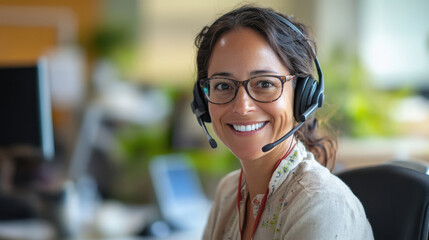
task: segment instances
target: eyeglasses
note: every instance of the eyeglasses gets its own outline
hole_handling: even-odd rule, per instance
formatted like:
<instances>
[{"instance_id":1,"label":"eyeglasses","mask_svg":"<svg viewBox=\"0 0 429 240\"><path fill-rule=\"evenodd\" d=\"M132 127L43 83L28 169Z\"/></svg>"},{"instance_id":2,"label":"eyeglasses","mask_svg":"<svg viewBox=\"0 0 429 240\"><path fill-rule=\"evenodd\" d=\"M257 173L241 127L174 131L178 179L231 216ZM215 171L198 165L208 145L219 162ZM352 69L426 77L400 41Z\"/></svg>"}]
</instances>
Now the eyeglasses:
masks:
<instances>
[{"instance_id":1,"label":"eyeglasses","mask_svg":"<svg viewBox=\"0 0 429 240\"><path fill-rule=\"evenodd\" d=\"M225 104L231 102L236 96L240 85L243 85L247 93L253 100L264 103L273 102L277 100L282 95L284 83L296 78L294 75L285 76L269 75L262 75L253 77L252 77L244 81L239 81L224 77L217 77L202 79L200 81L200 85L208 101L214 104Z\"/></svg>"}]
</instances>

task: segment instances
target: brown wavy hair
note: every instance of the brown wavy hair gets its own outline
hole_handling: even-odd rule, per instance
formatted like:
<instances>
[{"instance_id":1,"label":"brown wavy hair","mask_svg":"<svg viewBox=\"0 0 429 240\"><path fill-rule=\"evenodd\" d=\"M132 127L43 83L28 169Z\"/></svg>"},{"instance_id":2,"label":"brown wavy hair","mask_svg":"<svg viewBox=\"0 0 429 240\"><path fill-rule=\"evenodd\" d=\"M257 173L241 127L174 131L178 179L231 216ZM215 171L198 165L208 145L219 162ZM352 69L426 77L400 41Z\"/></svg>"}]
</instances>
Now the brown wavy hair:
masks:
<instances>
[{"instance_id":1,"label":"brown wavy hair","mask_svg":"<svg viewBox=\"0 0 429 240\"><path fill-rule=\"evenodd\" d=\"M254 30L263 36L277 55L286 68L290 71L290 73L299 77L311 76L313 72L313 65L315 57L313 49L308 42L312 42L315 49L315 43L308 37L304 38L293 30L277 19L273 14L278 14L292 23L306 36L308 36L306 27L302 24L287 16L268 8L263 8L246 5L231 11L218 18L212 25L204 27L195 39L195 44L197 48L197 79L208 78L208 66L214 46L221 35L232 30L245 27ZM332 171L335 163L337 148L337 139L326 134L322 134L318 127L318 121L312 116L294 135L305 145L308 150L312 152L320 163ZM296 80L294 80L294 88L296 85Z\"/></svg>"}]
</instances>

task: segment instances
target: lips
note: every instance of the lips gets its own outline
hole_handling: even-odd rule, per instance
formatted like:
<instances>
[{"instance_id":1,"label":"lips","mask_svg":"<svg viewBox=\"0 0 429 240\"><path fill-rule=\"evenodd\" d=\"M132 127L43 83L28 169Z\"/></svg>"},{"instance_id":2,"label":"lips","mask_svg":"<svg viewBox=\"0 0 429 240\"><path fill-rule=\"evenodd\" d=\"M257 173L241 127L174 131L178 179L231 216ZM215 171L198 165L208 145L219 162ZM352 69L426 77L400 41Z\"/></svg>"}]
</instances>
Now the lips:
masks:
<instances>
[{"instance_id":1,"label":"lips","mask_svg":"<svg viewBox=\"0 0 429 240\"><path fill-rule=\"evenodd\" d=\"M249 132L258 130L265 126L265 124L268 122L258 122L260 123L248 124L231 124L229 125L233 127L233 129L239 132Z\"/></svg>"}]
</instances>

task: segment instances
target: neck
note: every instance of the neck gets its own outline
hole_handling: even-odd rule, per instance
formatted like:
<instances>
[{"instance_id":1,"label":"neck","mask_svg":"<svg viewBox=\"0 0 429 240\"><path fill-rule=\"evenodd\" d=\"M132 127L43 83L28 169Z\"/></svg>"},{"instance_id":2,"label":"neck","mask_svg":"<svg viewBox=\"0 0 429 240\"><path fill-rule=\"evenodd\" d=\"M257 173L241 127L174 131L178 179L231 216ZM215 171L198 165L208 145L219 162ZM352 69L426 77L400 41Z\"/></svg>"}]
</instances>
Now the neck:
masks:
<instances>
[{"instance_id":1,"label":"neck","mask_svg":"<svg viewBox=\"0 0 429 240\"><path fill-rule=\"evenodd\" d=\"M281 144L275 147L277 149L273 149L272 152L258 159L247 161L241 161L243 172L243 177L245 178L248 189L249 189L250 199L253 199L256 195L265 193L269 184L275 166L278 161L286 154L289 149L290 145L292 149L292 146L295 140L292 136Z\"/></svg>"}]
</instances>

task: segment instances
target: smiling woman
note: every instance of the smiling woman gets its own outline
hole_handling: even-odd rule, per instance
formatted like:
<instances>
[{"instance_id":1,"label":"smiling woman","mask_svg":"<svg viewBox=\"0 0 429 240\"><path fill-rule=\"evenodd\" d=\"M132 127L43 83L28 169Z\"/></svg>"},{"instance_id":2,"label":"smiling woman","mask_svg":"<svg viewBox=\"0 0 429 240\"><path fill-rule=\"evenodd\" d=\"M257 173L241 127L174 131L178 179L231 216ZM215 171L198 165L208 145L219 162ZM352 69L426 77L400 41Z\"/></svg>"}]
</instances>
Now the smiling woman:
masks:
<instances>
[{"instance_id":1,"label":"smiling woman","mask_svg":"<svg viewBox=\"0 0 429 240\"><path fill-rule=\"evenodd\" d=\"M236 87L229 104L209 104L209 110L215 132L225 145L242 161L258 159L264 156L270 159L281 159L292 139L285 141L278 147L266 154L261 151L262 147L267 143L273 142L278 139L293 127L293 88L290 82L283 87L286 77L290 75L289 71L285 68L267 42L261 35L249 28L240 28L234 31L230 31L221 36L215 45L209 62L208 75L216 82L215 76L223 75L228 75L240 82L247 83L241 79L255 79L259 81L269 82L271 78L261 75L260 72L275 74L278 78L272 78L273 85L277 85L277 89L265 99L257 94L250 94L256 91L246 83L244 88ZM233 126L245 129L254 124L262 124L261 128L251 131L236 131Z\"/></svg>"},{"instance_id":2,"label":"smiling woman","mask_svg":"<svg viewBox=\"0 0 429 240\"><path fill-rule=\"evenodd\" d=\"M196 42L198 50L197 56L198 78L194 87L194 100L192 107L200 124L205 128L204 122L212 122L215 133L223 143L240 161L242 168L225 176L218 185L215 202L204 235L205 239L373 239L371 228L366 218L364 209L359 201L342 181L330 173L326 166L333 166L336 149L335 139L318 134L316 119L306 120L323 102L323 76L309 39L305 35L305 27L298 23L292 24L288 17L269 9L244 6L222 16L211 25L204 28L197 37ZM312 77L312 62L315 62L319 77L319 82ZM277 142L268 148L267 143Z\"/></svg>"}]
</instances>

